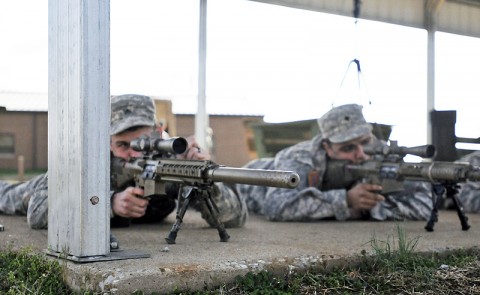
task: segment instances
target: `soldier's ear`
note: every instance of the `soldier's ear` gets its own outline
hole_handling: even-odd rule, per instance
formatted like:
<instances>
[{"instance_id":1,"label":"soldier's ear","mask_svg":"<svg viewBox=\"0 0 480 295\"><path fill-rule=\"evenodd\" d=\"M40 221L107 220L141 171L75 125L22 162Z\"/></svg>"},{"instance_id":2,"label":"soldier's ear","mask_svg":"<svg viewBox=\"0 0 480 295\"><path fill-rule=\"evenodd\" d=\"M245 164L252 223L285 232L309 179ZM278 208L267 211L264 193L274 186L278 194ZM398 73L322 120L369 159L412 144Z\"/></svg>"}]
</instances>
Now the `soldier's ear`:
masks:
<instances>
[{"instance_id":1,"label":"soldier's ear","mask_svg":"<svg viewBox=\"0 0 480 295\"><path fill-rule=\"evenodd\" d=\"M334 156L334 152L332 148L332 144L329 141L325 140L323 141L322 142L322 146L323 148L326 152L329 157L333 157Z\"/></svg>"},{"instance_id":2,"label":"soldier's ear","mask_svg":"<svg viewBox=\"0 0 480 295\"><path fill-rule=\"evenodd\" d=\"M329 141L327 140L322 140L321 143L323 149L327 151L331 148L330 145Z\"/></svg>"}]
</instances>

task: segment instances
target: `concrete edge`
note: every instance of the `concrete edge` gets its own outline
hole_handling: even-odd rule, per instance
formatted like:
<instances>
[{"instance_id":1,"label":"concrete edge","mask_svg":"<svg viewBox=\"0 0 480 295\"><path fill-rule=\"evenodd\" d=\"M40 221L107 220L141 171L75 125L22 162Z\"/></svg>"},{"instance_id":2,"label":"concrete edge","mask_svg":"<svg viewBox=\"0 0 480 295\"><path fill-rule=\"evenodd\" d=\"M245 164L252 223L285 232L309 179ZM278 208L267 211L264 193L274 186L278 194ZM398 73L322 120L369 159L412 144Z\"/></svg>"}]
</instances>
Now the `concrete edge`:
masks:
<instances>
[{"instance_id":1,"label":"concrete edge","mask_svg":"<svg viewBox=\"0 0 480 295\"><path fill-rule=\"evenodd\" d=\"M325 255L321 257L316 256L284 257L270 261L260 260L254 261L224 262L209 266L193 265L167 265L162 267L143 269L139 269L135 271L127 271L120 269L112 269L105 272L87 264L78 265L67 262L67 283L75 290L88 290L106 292L113 294L130 294L136 291L161 294L177 291L194 291L215 288L225 284L234 283L237 276L243 276L250 272L268 271L278 276L282 276L311 271L327 271L335 267L357 263L361 260L361 255L342 257L330 255ZM142 290L137 290L133 286L142 286Z\"/></svg>"},{"instance_id":2,"label":"concrete edge","mask_svg":"<svg viewBox=\"0 0 480 295\"><path fill-rule=\"evenodd\" d=\"M198 291L215 288L227 284L234 283L238 275L242 277L251 272L256 273L266 270L277 276L284 276L305 273L309 271L320 272L328 272L335 268L341 268L358 265L374 255L366 253L344 257L331 255L315 256L286 257L268 261L261 260L253 261L225 262L209 266L193 265L167 265L162 267L143 269L139 269L135 271L127 271L120 269L113 269L106 271L99 270L95 266L87 264L78 265L70 262L66 262L66 269L65 278L69 286L76 291L89 290L97 292L107 292L118 295L125 294L131 294L136 291L141 291L147 293L166 294L178 291ZM431 251L414 252L424 255L447 255L462 248L456 249L446 249ZM473 247L463 249L469 251L479 251L480 247ZM135 286L142 286L141 290L136 289Z\"/></svg>"}]
</instances>

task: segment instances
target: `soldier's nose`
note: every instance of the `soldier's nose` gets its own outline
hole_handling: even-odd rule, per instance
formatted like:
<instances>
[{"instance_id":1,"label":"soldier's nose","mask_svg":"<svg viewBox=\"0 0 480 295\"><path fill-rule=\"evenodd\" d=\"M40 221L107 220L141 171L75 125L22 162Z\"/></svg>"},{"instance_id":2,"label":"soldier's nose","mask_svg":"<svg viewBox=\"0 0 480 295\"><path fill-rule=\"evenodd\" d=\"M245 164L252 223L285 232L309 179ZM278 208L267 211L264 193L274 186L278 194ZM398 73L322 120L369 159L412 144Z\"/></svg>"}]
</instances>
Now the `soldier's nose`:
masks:
<instances>
[{"instance_id":1,"label":"soldier's nose","mask_svg":"<svg viewBox=\"0 0 480 295\"><path fill-rule=\"evenodd\" d=\"M141 152L133 150L134 149L129 149L129 158L141 157L139 156L141 156Z\"/></svg>"}]
</instances>

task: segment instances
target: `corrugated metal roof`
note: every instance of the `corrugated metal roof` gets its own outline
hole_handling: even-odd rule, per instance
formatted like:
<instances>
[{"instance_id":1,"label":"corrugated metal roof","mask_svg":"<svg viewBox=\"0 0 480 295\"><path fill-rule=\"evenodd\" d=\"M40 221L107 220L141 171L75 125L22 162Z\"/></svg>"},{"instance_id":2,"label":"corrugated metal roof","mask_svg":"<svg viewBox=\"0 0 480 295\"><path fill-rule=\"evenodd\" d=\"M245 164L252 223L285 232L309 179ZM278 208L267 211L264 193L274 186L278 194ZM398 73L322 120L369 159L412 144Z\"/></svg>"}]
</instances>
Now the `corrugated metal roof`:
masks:
<instances>
[{"instance_id":1,"label":"corrugated metal roof","mask_svg":"<svg viewBox=\"0 0 480 295\"><path fill-rule=\"evenodd\" d=\"M23 92L5 91L0 91L0 106L4 106L9 111L48 111L48 93Z\"/></svg>"}]
</instances>

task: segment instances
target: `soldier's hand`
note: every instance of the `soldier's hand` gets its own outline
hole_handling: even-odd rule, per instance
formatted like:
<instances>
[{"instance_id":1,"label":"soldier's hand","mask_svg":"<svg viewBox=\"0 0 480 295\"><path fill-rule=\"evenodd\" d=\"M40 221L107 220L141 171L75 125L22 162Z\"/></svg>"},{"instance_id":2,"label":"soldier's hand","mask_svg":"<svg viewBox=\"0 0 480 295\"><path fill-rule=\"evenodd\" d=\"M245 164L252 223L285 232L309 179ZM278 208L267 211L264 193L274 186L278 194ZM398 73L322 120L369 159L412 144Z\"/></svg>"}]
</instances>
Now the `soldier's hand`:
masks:
<instances>
[{"instance_id":1,"label":"soldier's hand","mask_svg":"<svg viewBox=\"0 0 480 295\"><path fill-rule=\"evenodd\" d=\"M115 194L112 198L112 202L111 206L114 213L116 215L127 218L137 218L142 217L145 213L149 201L145 199L140 198L137 196L143 196L144 192L143 189L136 187L129 187L121 192Z\"/></svg>"},{"instance_id":2,"label":"soldier's hand","mask_svg":"<svg viewBox=\"0 0 480 295\"><path fill-rule=\"evenodd\" d=\"M378 185L363 183L359 183L347 191L347 202L349 207L355 210L369 210L376 206L377 203L382 201L386 198L377 192L379 192L382 190L382 187Z\"/></svg>"}]
</instances>

